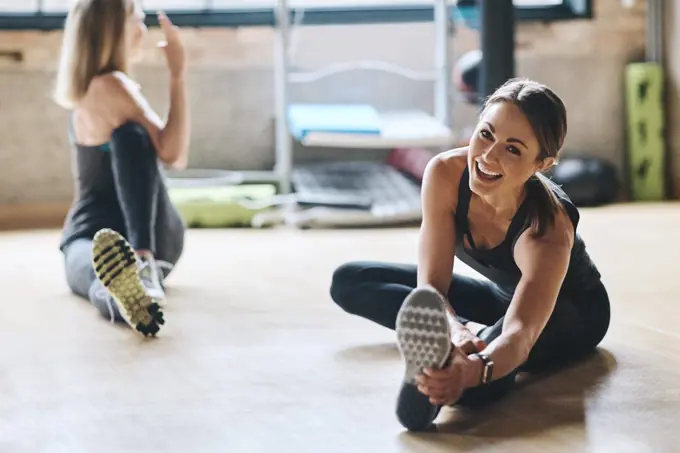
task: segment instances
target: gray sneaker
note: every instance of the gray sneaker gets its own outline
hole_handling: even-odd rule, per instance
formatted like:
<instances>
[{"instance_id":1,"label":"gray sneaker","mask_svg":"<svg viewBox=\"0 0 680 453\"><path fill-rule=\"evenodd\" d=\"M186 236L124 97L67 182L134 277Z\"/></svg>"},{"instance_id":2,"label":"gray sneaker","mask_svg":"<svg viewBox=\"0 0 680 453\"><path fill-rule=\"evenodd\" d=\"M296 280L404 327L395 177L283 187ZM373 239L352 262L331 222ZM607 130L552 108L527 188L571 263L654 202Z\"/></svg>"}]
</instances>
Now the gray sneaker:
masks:
<instances>
[{"instance_id":1,"label":"gray sneaker","mask_svg":"<svg viewBox=\"0 0 680 453\"><path fill-rule=\"evenodd\" d=\"M138 256L137 259L140 279L148 294L161 306L166 306L166 299L163 284L162 274L159 270L158 262L152 257L148 256Z\"/></svg>"},{"instance_id":2,"label":"gray sneaker","mask_svg":"<svg viewBox=\"0 0 680 453\"><path fill-rule=\"evenodd\" d=\"M445 300L433 287L421 287L413 290L406 298L397 316L396 329L399 349L404 360L405 370L397 401L396 415L401 424L410 431L421 431L429 428L437 416L441 407L431 404L428 397L418 390L416 377L425 368L443 368L449 360L452 351L451 332Z\"/></svg>"}]
</instances>

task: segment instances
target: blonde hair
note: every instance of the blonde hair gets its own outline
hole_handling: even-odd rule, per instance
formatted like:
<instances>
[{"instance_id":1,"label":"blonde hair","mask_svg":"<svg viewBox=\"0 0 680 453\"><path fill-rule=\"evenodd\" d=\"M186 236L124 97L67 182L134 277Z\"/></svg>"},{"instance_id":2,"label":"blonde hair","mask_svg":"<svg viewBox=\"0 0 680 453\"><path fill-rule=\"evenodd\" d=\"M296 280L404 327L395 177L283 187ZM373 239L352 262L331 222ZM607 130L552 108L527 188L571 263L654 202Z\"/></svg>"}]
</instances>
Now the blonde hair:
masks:
<instances>
[{"instance_id":1,"label":"blonde hair","mask_svg":"<svg viewBox=\"0 0 680 453\"><path fill-rule=\"evenodd\" d=\"M98 75L116 71L127 72L127 63L125 30L128 17L135 12L136 6L134 0L75 0L67 16L64 28L61 52L54 93L54 100L61 106L68 109L74 108L86 93L93 78Z\"/></svg>"}]
</instances>

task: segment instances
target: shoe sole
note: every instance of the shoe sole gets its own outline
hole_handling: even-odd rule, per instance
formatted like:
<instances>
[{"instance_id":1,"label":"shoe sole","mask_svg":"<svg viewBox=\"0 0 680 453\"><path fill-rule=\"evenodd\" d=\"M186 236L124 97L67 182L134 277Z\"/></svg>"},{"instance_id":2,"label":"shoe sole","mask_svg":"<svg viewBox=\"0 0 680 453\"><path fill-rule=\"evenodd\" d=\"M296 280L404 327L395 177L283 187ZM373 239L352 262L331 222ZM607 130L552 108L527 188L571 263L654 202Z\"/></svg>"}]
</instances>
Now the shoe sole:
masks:
<instances>
[{"instance_id":1,"label":"shoe sole","mask_svg":"<svg viewBox=\"0 0 680 453\"><path fill-rule=\"evenodd\" d=\"M409 430L424 430L430 426L441 408L430 403L429 397L418 391L416 377L425 368L443 368L450 358L452 346L450 325L447 314L446 301L432 288L419 288L412 291L405 300L397 316L396 327L398 346L404 361L405 370L397 402L396 414L401 424Z\"/></svg>"},{"instance_id":2,"label":"shoe sole","mask_svg":"<svg viewBox=\"0 0 680 453\"><path fill-rule=\"evenodd\" d=\"M93 240L93 255L92 262L97 277L108 290L118 307L122 317L131 327L146 337L156 335L164 323L163 313L160 306L152 297L148 295L139 276L136 258L133 249L123 236L111 229L103 229L97 232Z\"/></svg>"}]
</instances>

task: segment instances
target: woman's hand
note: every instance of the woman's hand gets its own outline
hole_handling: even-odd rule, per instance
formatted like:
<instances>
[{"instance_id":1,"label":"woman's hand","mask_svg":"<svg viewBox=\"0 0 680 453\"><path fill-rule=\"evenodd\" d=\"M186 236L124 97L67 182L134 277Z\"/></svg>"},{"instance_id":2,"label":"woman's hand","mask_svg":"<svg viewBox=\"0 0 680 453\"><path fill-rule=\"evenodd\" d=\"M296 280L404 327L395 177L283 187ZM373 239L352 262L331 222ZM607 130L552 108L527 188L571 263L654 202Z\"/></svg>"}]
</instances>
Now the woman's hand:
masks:
<instances>
[{"instance_id":1,"label":"woman's hand","mask_svg":"<svg viewBox=\"0 0 680 453\"><path fill-rule=\"evenodd\" d=\"M475 352L479 352L486 348L485 342L472 333L467 327L458 323L459 324L452 323L452 342L456 348L467 354L471 354Z\"/></svg>"},{"instance_id":2,"label":"woman's hand","mask_svg":"<svg viewBox=\"0 0 680 453\"><path fill-rule=\"evenodd\" d=\"M425 369L421 375L417 377L418 383L418 390L425 395L429 397L430 401L433 405L451 405L455 403L459 400L466 389L476 386L479 381L482 372L481 361L468 358L466 354L456 348L454 348L449 366L443 369Z\"/></svg>"},{"instance_id":3,"label":"woman's hand","mask_svg":"<svg viewBox=\"0 0 680 453\"><path fill-rule=\"evenodd\" d=\"M159 23L166 39L158 45L164 50L169 70L172 76L176 78L182 78L186 73L186 60L184 47L180 37L179 29L169 19L164 12L159 12L158 17Z\"/></svg>"},{"instance_id":4,"label":"woman's hand","mask_svg":"<svg viewBox=\"0 0 680 453\"><path fill-rule=\"evenodd\" d=\"M479 338L465 325L460 322L453 312L450 312L448 317L451 330L452 342L456 348L460 350L466 354L470 354L475 352L479 352L486 348L485 342ZM485 326L470 321L467 325L473 325L477 326L477 332Z\"/></svg>"}]
</instances>

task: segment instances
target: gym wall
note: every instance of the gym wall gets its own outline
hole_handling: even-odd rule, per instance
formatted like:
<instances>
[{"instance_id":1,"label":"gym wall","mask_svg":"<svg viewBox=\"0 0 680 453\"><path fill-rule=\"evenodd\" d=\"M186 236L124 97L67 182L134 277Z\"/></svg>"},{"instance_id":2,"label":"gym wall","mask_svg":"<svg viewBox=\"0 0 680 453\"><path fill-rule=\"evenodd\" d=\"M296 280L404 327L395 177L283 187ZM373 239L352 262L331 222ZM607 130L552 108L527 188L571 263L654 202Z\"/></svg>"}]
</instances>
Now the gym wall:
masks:
<instances>
[{"instance_id":1,"label":"gym wall","mask_svg":"<svg viewBox=\"0 0 680 453\"><path fill-rule=\"evenodd\" d=\"M607 158L620 167L624 150L623 68L627 62L642 55L644 47L644 4L626 10L619 0L599 0L594 3L595 20L546 24L520 24L517 33L517 66L519 75L531 77L551 85L563 96L569 110L570 131L566 146L568 152L584 152ZM191 166L204 168L259 169L270 167L273 161L273 32L266 28L237 29L185 29L183 34L190 58L190 81L193 127ZM70 150L66 136L67 114L52 103L49 98L61 36L60 32L0 32L0 50L24 52L24 62L0 60L0 204L68 205L72 196ZM381 58L416 68L432 67L433 25L425 23L359 26L335 26L304 28L296 37L295 62L306 69L345 59ZM341 76L295 90L295 99L302 101L371 101L382 107L409 107L433 108L431 84L412 82L383 74L362 73ZM161 53L155 51L152 44L160 38L157 30L152 30L149 37L150 50L135 72L151 102L161 112L167 107L167 81ZM460 28L452 42L456 56L477 46L477 33ZM452 106L456 129L466 128L474 121L475 109L455 102ZM680 140L678 135L673 142L677 151ZM350 159L358 156L343 151Z\"/></svg>"}]
</instances>

